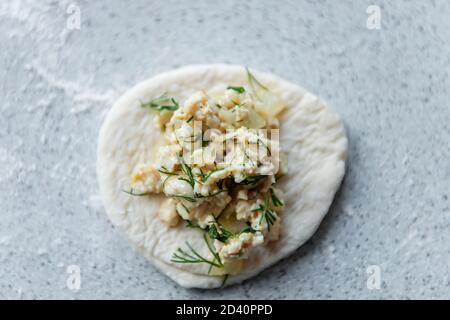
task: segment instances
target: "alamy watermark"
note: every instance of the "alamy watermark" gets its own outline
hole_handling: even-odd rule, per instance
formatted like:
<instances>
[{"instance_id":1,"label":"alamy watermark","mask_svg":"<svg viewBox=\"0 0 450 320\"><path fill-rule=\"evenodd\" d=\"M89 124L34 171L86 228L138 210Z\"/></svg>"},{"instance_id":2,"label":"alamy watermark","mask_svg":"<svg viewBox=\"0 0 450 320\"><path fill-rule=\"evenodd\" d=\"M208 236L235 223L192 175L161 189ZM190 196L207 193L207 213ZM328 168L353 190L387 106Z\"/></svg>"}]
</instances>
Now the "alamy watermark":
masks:
<instances>
[{"instance_id":1,"label":"alamy watermark","mask_svg":"<svg viewBox=\"0 0 450 320\"><path fill-rule=\"evenodd\" d=\"M372 30L380 30L381 28L381 10L379 6L377 5L371 5L367 7L366 12L368 15L367 19L366 24L367 29Z\"/></svg>"},{"instance_id":2,"label":"alamy watermark","mask_svg":"<svg viewBox=\"0 0 450 320\"><path fill-rule=\"evenodd\" d=\"M67 19L66 24L67 29L72 30L80 30L81 28L81 11L79 6L75 4L71 4L66 8L66 13L69 15Z\"/></svg>"},{"instance_id":3,"label":"alamy watermark","mask_svg":"<svg viewBox=\"0 0 450 320\"><path fill-rule=\"evenodd\" d=\"M366 268L366 273L369 275L367 279L366 286L367 284L367 289L372 290L380 290L381 288L381 270L380 266L376 265L371 265Z\"/></svg>"},{"instance_id":4,"label":"alamy watermark","mask_svg":"<svg viewBox=\"0 0 450 320\"><path fill-rule=\"evenodd\" d=\"M81 268L77 265L69 265L66 269L66 274L67 272L68 276L66 280L66 287L72 291L78 291L81 287Z\"/></svg>"}]
</instances>

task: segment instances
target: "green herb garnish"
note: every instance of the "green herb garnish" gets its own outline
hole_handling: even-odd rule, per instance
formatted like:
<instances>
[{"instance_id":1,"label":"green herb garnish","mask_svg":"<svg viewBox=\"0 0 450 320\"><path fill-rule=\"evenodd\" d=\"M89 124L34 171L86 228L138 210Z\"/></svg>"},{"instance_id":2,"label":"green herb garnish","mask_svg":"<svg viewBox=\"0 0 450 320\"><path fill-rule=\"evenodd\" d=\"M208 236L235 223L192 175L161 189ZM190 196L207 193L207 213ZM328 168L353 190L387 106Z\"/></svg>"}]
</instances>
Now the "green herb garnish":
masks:
<instances>
[{"instance_id":1,"label":"green herb garnish","mask_svg":"<svg viewBox=\"0 0 450 320\"><path fill-rule=\"evenodd\" d=\"M255 84L264 90L269 91L269 89L258 81L255 77L250 71L248 67L246 67L248 81L253 88Z\"/></svg>"},{"instance_id":2,"label":"green herb garnish","mask_svg":"<svg viewBox=\"0 0 450 320\"><path fill-rule=\"evenodd\" d=\"M203 195L198 193L195 193L195 198L206 198L216 196L216 195L229 190L226 189L221 189L213 193L207 195Z\"/></svg>"},{"instance_id":3,"label":"green herb garnish","mask_svg":"<svg viewBox=\"0 0 450 320\"><path fill-rule=\"evenodd\" d=\"M258 137L257 143L258 147L260 143L261 144L266 148L267 152L268 155L271 156L271 152L269 146L260 139Z\"/></svg>"},{"instance_id":4,"label":"green herb garnish","mask_svg":"<svg viewBox=\"0 0 450 320\"><path fill-rule=\"evenodd\" d=\"M267 192L264 203L259 205L259 207L251 211L253 211L253 212L257 211L261 212L261 217L259 221L260 225L264 219L265 220L267 224L268 231L270 232L270 228L274 223L276 219L276 217L273 212L269 209L269 195Z\"/></svg>"},{"instance_id":5,"label":"green herb garnish","mask_svg":"<svg viewBox=\"0 0 450 320\"><path fill-rule=\"evenodd\" d=\"M177 175L177 173L169 171L165 166L161 166L160 169L156 170L159 172L163 174L170 175L168 176Z\"/></svg>"},{"instance_id":6,"label":"green herb garnish","mask_svg":"<svg viewBox=\"0 0 450 320\"><path fill-rule=\"evenodd\" d=\"M221 284L221 287L223 287L228 279L229 275L230 274L225 274L223 280Z\"/></svg>"},{"instance_id":7,"label":"green herb garnish","mask_svg":"<svg viewBox=\"0 0 450 320\"><path fill-rule=\"evenodd\" d=\"M227 89L230 89L235 91L236 92L241 94L245 92L245 88L241 86L228 86Z\"/></svg>"},{"instance_id":8,"label":"green herb garnish","mask_svg":"<svg viewBox=\"0 0 450 320\"><path fill-rule=\"evenodd\" d=\"M179 175L175 172L172 172L168 170L165 166L161 166L157 171L163 174L167 175L167 176L164 180L162 184L163 186L164 187L168 179L172 176Z\"/></svg>"},{"instance_id":9,"label":"green herb garnish","mask_svg":"<svg viewBox=\"0 0 450 320\"><path fill-rule=\"evenodd\" d=\"M122 189L121 191L130 195L135 196L144 196L152 194L150 192L138 193L134 193L132 188L131 187L130 191L129 191Z\"/></svg>"},{"instance_id":10,"label":"green herb garnish","mask_svg":"<svg viewBox=\"0 0 450 320\"><path fill-rule=\"evenodd\" d=\"M219 256L212 245L208 242L206 235L204 235L204 239L209 250L213 256L213 260L209 260L201 255L186 241L186 245L190 251L188 252L180 248L178 248L176 252L172 255L171 261L177 263L205 263L210 265L211 267L222 268L224 267Z\"/></svg>"},{"instance_id":11,"label":"green herb garnish","mask_svg":"<svg viewBox=\"0 0 450 320\"><path fill-rule=\"evenodd\" d=\"M229 239L234 238L244 233L255 233L259 231L253 228L248 223L240 232L234 233L227 229L221 224L217 220L215 217L213 222L212 220L205 228L200 227L199 225L195 223L190 220L185 220L187 224L186 225L187 228L197 228L201 230L206 232L209 236L211 240L218 240L222 242L227 243Z\"/></svg>"},{"instance_id":12,"label":"green herb garnish","mask_svg":"<svg viewBox=\"0 0 450 320\"><path fill-rule=\"evenodd\" d=\"M190 220L186 220L187 224L186 227L189 228L198 228L202 230L205 230L199 226L200 225L194 223Z\"/></svg>"},{"instance_id":13,"label":"green herb garnish","mask_svg":"<svg viewBox=\"0 0 450 320\"><path fill-rule=\"evenodd\" d=\"M206 195L198 194L200 193L195 193L194 197L182 195L169 195L169 197L174 197L183 199L190 202L194 203L197 201L196 199L206 198L215 196L220 193L227 191L229 191L225 189L221 189L216 192ZM183 178L179 178L179 180L187 181L187 179Z\"/></svg>"},{"instance_id":14,"label":"green herb garnish","mask_svg":"<svg viewBox=\"0 0 450 320\"><path fill-rule=\"evenodd\" d=\"M247 225L247 226L243 228L240 232L240 234L245 233L253 233L253 234L257 232L257 230L256 230L249 225Z\"/></svg>"},{"instance_id":15,"label":"green herb garnish","mask_svg":"<svg viewBox=\"0 0 450 320\"><path fill-rule=\"evenodd\" d=\"M177 101L173 98L167 96L167 92L165 92L159 97L148 102L144 103L141 102L141 107L145 108L149 108L156 111L163 111L165 110L170 111L174 111L178 109L179 105Z\"/></svg>"},{"instance_id":16,"label":"green herb garnish","mask_svg":"<svg viewBox=\"0 0 450 320\"><path fill-rule=\"evenodd\" d=\"M225 243L228 242L229 238L233 237L234 235L232 232L226 229L221 225L217 222L214 222L209 225L206 229L207 232L212 240L218 240Z\"/></svg>"},{"instance_id":17,"label":"green herb garnish","mask_svg":"<svg viewBox=\"0 0 450 320\"><path fill-rule=\"evenodd\" d=\"M277 207L283 206L283 202L277 197L274 190L272 189L274 188L270 188L269 191L271 198L273 204Z\"/></svg>"},{"instance_id":18,"label":"green herb garnish","mask_svg":"<svg viewBox=\"0 0 450 320\"><path fill-rule=\"evenodd\" d=\"M193 188L194 188L195 182L194 176L193 175L192 170L185 162L182 156L178 156L179 161L181 166L182 171L187 177L188 178L181 177L178 179L188 182L191 186Z\"/></svg>"},{"instance_id":19,"label":"green herb garnish","mask_svg":"<svg viewBox=\"0 0 450 320\"><path fill-rule=\"evenodd\" d=\"M252 92L258 100L262 101L261 97L259 96L258 95L257 91L260 90L269 91L269 89L258 81L255 77L250 71L248 67L246 67L247 75L248 80L252 89Z\"/></svg>"},{"instance_id":20,"label":"green herb garnish","mask_svg":"<svg viewBox=\"0 0 450 320\"><path fill-rule=\"evenodd\" d=\"M169 197L174 197L183 199L190 202L196 202L196 199L192 197L181 195L169 195Z\"/></svg>"},{"instance_id":21,"label":"green herb garnish","mask_svg":"<svg viewBox=\"0 0 450 320\"><path fill-rule=\"evenodd\" d=\"M250 185L254 185L256 184L265 178L267 177L264 175L257 175L255 176L247 176L244 180L239 183L241 184Z\"/></svg>"},{"instance_id":22,"label":"green herb garnish","mask_svg":"<svg viewBox=\"0 0 450 320\"><path fill-rule=\"evenodd\" d=\"M210 176L214 173L225 169L223 168L217 168L219 169L215 169L210 171L206 173L204 173L200 168L201 173L197 174L197 176L201 177L202 181L202 182L206 182Z\"/></svg>"}]
</instances>

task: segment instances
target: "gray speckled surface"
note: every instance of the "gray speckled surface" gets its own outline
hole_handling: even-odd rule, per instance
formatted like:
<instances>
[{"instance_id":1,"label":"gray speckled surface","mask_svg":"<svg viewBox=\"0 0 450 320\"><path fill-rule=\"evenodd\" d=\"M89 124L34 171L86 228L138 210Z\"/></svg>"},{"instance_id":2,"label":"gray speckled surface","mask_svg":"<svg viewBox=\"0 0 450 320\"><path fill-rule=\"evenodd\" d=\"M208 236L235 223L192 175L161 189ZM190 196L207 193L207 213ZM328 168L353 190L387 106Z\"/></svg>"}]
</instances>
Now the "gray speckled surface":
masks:
<instances>
[{"instance_id":1,"label":"gray speckled surface","mask_svg":"<svg viewBox=\"0 0 450 320\"><path fill-rule=\"evenodd\" d=\"M0 2L0 112L0 298L375 298L450 298L450 203L450 129L449 82L450 60L450 1L285 1L194 1L133 1L126 5L119 1L76 1L81 10L81 30L66 29L68 1L16 1ZM324 97L344 119L349 135L349 160L346 178L330 212L312 240L287 259L241 285L213 291L187 290L177 286L132 250L108 221L99 201L95 175L96 140L99 128L111 103L127 88L159 72L187 64L225 62L246 65L278 74ZM381 30L366 29L366 7L373 2L381 6ZM66 267L77 264L81 269L81 287L77 292L68 289ZM381 289L368 290L366 269L372 264L381 268Z\"/></svg>"}]
</instances>

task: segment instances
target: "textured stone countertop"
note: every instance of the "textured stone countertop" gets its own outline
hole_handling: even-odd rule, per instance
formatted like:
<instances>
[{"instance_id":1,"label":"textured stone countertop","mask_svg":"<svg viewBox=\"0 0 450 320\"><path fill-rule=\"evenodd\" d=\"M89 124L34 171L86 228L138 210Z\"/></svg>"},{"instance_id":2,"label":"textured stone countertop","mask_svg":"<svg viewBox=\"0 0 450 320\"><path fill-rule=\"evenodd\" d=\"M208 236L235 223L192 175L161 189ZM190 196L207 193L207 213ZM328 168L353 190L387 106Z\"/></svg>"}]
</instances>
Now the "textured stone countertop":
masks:
<instances>
[{"instance_id":1,"label":"textured stone countertop","mask_svg":"<svg viewBox=\"0 0 450 320\"><path fill-rule=\"evenodd\" d=\"M106 1L11 1L0 2L0 190L0 298L189 298L193 299L290 298L450 298L450 193L450 80L450 1L205 1ZM188 64L215 62L240 64L277 74L325 98L344 120L349 138L348 170L342 186L329 213L313 238L291 256L241 285L210 291L183 289L160 273L130 247L108 220L99 200L95 169L97 136L102 122L113 101L129 87L160 72ZM381 30L367 28L367 7L372 3L380 6ZM67 283L71 266L79 266L81 274L80 290ZM81 23L78 31L74 18L79 8Z\"/></svg>"}]
</instances>

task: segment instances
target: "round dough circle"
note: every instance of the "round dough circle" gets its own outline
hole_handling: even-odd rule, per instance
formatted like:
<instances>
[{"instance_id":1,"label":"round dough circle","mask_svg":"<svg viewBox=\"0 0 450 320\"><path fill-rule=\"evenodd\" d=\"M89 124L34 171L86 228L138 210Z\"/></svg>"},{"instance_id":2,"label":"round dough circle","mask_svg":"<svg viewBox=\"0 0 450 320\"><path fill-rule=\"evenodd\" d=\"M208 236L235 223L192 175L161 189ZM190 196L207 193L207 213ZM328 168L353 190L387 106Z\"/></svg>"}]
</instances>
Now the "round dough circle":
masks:
<instances>
[{"instance_id":1,"label":"round dough circle","mask_svg":"<svg viewBox=\"0 0 450 320\"><path fill-rule=\"evenodd\" d=\"M207 266L195 265L177 265L170 262L171 255L179 247L183 247L187 238L196 249L205 245L200 231L182 227L170 228L159 221L157 215L163 196L133 197L121 191L128 185L131 174L138 164L154 160L161 136L153 124L151 112L140 107L140 102L152 99L167 91L179 101L183 101L196 91L225 89L229 85L248 85L245 67L215 64L211 65L192 65L158 75L137 85L123 94L110 111L100 131L97 154L97 173L101 198L107 213L113 224L119 228L132 245L162 272L184 287L213 288L222 286L223 276L207 276ZM347 155L347 139L343 125L339 117L329 109L324 101L300 87L270 74L252 71L258 80L283 97L289 107L281 116L280 143L282 150L288 151L288 164L289 172L277 185L284 191L286 206L282 214L282 226L280 239L252 251L241 274L227 278L226 285L240 282L253 276L293 252L311 237L326 214L345 173L345 162Z\"/></svg>"}]
</instances>

